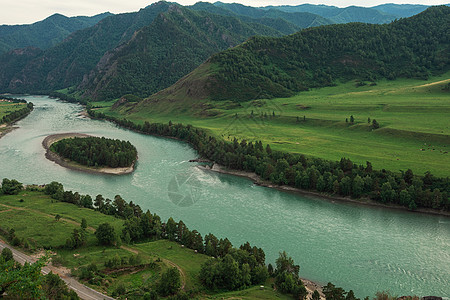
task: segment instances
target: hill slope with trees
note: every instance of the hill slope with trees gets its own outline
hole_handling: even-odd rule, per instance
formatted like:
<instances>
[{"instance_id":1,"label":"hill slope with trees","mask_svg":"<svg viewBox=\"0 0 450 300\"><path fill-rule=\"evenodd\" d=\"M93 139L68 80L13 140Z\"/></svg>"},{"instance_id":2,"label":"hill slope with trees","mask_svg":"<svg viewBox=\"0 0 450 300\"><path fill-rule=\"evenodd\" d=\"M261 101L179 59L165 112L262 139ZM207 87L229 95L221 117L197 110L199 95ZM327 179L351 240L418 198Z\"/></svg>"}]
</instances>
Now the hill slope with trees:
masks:
<instances>
[{"instance_id":1,"label":"hill slope with trees","mask_svg":"<svg viewBox=\"0 0 450 300\"><path fill-rule=\"evenodd\" d=\"M29 47L36 47L44 50L54 46L75 31L90 27L107 17L113 14L107 12L90 17L81 16L77 17L69 17L59 14L55 14L41 21L32 24L20 25L0 25L0 54L13 49Z\"/></svg>"},{"instance_id":2,"label":"hill slope with trees","mask_svg":"<svg viewBox=\"0 0 450 300\"><path fill-rule=\"evenodd\" d=\"M79 84L82 80L84 75L94 68L104 53L129 40L137 29L150 24L159 13L167 10L169 4L161 1L137 12L114 15L104 19L94 26L75 32L61 43L41 53L25 56L17 50L6 53L0 56L0 69L4 70L2 62L8 62L14 59L21 62L20 64L9 64L9 71L0 71L0 91L25 93L47 92Z\"/></svg>"},{"instance_id":3,"label":"hill slope with trees","mask_svg":"<svg viewBox=\"0 0 450 300\"><path fill-rule=\"evenodd\" d=\"M161 98L172 99L189 96L193 99L204 99L244 101L259 98L288 97L300 91L315 87L331 86L338 82L354 79L373 81L383 78L392 79L399 77L427 79L431 74L438 74L449 70L450 65L448 25L450 21L450 6L429 7L425 12L410 18L399 20L389 24L377 25L355 23L332 25L305 29L296 34L280 38L255 37L237 47L214 55L203 65L168 89L153 96L149 100Z\"/></svg>"},{"instance_id":4,"label":"hill slope with trees","mask_svg":"<svg viewBox=\"0 0 450 300\"><path fill-rule=\"evenodd\" d=\"M212 5L204 5L200 4L191 9L162 1L153 4L137 12L114 15L102 20L94 26L74 32L62 42L53 47L43 51L37 48L30 48L13 50L0 56L0 90L4 92L19 93L45 93L64 88L77 86L84 80L83 89L87 87L85 82L97 76L95 68L104 69L113 54L119 52L125 56L124 60L128 59L133 47L137 47L137 36L147 41L156 38L162 38L166 41L162 47L155 42L151 42L156 49L148 49L149 53L154 50L158 57L167 63L160 68L170 67L170 59L181 60L183 54L174 58L172 49L164 49L165 46L172 46L179 41L171 36L163 36L170 31L176 31L176 37L185 42L190 39L190 45L182 44L188 49L196 47L195 43L199 42L204 49L198 57L198 52L188 58L189 63L187 68L183 66L184 73L177 77L163 78L163 83L155 85L157 89L164 88L173 83L202 62L213 53L238 44L253 35L261 35L278 36L292 33L300 29L300 27L278 16L255 18L239 15L227 10L221 9ZM138 90L142 85L135 86L136 82L146 81L140 73L134 73L131 79L122 76L121 80L129 80L123 84ZM176 17L174 11L171 7L178 7L186 17ZM166 76L159 74L160 69L152 69L153 78ZM179 23L185 21L193 22L191 33L186 28L187 24ZM167 23L160 21L165 18L170 21L167 29L163 26ZM166 51L171 53L168 58L159 56ZM220 33L224 34L223 41L218 41ZM93 85L97 86L97 82L89 84L89 88ZM154 87L147 89L154 93ZM313 22L306 19L305 24ZM193 12L199 9L203 12ZM162 12L167 15L161 17ZM208 23L213 23L211 28Z\"/></svg>"},{"instance_id":5,"label":"hill slope with trees","mask_svg":"<svg viewBox=\"0 0 450 300\"><path fill-rule=\"evenodd\" d=\"M133 94L141 97L145 97L171 85L194 69L213 54L239 44L249 37L254 35L281 36L280 32L267 26L258 23L244 22L237 17L216 15L203 11L194 11L175 4L169 7L168 11L158 15L152 24L136 32L130 41L105 54L96 67L84 80L78 89L85 91L84 97L96 100L106 100L118 98L126 94Z\"/></svg>"}]
</instances>

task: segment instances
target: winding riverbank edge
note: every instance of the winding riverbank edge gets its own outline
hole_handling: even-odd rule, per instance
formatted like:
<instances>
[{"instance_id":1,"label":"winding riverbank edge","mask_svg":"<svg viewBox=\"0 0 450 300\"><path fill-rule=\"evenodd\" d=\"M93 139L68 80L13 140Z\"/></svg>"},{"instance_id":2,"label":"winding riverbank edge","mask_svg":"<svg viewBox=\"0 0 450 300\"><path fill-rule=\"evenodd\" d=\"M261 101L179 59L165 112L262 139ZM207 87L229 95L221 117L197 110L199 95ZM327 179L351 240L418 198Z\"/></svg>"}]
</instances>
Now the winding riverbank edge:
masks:
<instances>
[{"instance_id":1,"label":"winding riverbank edge","mask_svg":"<svg viewBox=\"0 0 450 300\"><path fill-rule=\"evenodd\" d=\"M399 210L412 213L417 213L441 216L450 217L450 212L440 211L420 208L415 210L411 210L406 207L398 205L388 205L368 199L364 201L359 200L348 197L342 197L319 192L310 191L292 187L283 185L284 186L278 186L271 183L263 181L256 173L234 170L230 170L223 167L219 170L212 170L204 166L197 166L202 169L230 175L248 178L258 185L279 190L285 192L289 192L312 197L316 197L332 201L352 203L356 205L360 205L376 207L381 207L387 209ZM113 123L120 127L137 133L181 141L190 145L190 143L184 140L174 137L148 133L138 130L123 126L107 118L96 118L90 115L85 108L81 114L82 115L91 119L94 119L106 121ZM201 157L197 159L206 159L208 158Z\"/></svg>"},{"instance_id":2,"label":"winding riverbank edge","mask_svg":"<svg viewBox=\"0 0 450 300\"><path fill-rule=\"evenodd\" d=\"M46 151L46 158L68 169L80 171L93 174L98 174L121 175L133 173L135 166L134 162L131 167L115 168L104 167L100 168L93 168L81 165L70 161L63 158L57 154L50 150L50 146L54 143L60 140L68 138L80 137L83 138L87 137L91 137L91 135L84 134L78 133L63 133L57 134L50 135L45 138L42 143L43 146Z\"/></svg>"},{"instance_id":3,"label":"winding riverbank edge","mask_svg":"<svg viewBox=\"0 0 450 300\"><path fill-rule=\"evenodd\" d=\"M280 191L293 193L305 196L316 197L334 202L334 201L351 203L359 205L378 207L385 208L425 214L430 214L448 217L450 217L450 212L438 211L420 208L415 210L411 210L399 205L387 205L367 199L362 200L354 199L347 197L342 197L319 192L309 191L284 185L279 186L263 180L255 173L243 171L232 170L214 162L210 168L208 165L198 165L197 167L202 170L242 177L252 180L255 185L276 189Z\"/></svg>"},{"instance_id":4,"label":"winding riverbank edge","mask_svg":"<svg viewBox=\"0 0 450 300\"><path fill-rule=\"evenodd\" d=\"M0 127L0 129L4 129L2 130L0 130L0 138L1 138L7 134L15 129L20 128L16 126L13 126L13 124L1 124Z\"/></svg>"},{"instance_id":5,"label":"winding riverbank edge","mask_svg":"<svg viewBox=\"0 0 450 300\"><path fill-rule=\"evenodd\" d=\"M23 119L29 115L33 109L31 111L24 115L9 123L1 124L0 125L0 129L3 128L4 128L4 130L0 130L0 139L7 134L15 129L19 128L18 126L14 126L16 123L17 122Z\"/></svg>"}]
</instances>

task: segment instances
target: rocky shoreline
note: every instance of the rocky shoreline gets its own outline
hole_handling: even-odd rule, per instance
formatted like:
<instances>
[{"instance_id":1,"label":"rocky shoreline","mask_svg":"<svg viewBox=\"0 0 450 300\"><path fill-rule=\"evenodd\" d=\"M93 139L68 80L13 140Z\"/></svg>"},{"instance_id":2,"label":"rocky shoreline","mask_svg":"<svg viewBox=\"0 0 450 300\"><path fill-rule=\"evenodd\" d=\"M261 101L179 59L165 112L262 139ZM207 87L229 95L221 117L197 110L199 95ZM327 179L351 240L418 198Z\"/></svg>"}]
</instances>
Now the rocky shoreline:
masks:
<instances>
[{"instance_id":1,"label":"rocky shoreline","mask_svg":"<svg viewBox=\"0 0 450 300\"><path fill-rule=\"evenodd\" d=\"M63 158L57 154L50 150L50 146L54 143L60 140L67 138L79 137L81 138L90 137L90 135L78 133L63 133L61 134L56 134L48 136L43 140L42 144L46 152L46 158L68 169L80 171L93 174L99 174L120 175L129 174L134 171L135 163L134 163L129 167L116 168L104 167L97 168L84 166Z\"/></svg>"}]
</instances>

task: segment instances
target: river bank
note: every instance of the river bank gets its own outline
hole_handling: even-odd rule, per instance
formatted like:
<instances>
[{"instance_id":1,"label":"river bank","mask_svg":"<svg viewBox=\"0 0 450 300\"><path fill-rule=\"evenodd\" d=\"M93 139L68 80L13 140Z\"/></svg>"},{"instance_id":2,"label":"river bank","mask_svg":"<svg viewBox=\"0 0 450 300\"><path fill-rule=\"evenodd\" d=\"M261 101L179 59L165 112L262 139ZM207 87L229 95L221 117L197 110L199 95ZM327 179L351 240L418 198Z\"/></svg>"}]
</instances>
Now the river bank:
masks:
<instances>
[{"instance_id":1,"label":"river bank","mask_svg":"<svg viewBox=\"0 0 450 300\"><path fill-rule=\"evenodd\" d=\"M316 197L328 200L332 202L336 201L368 206L381 207L388 209L400 210L418 213L438 215L443 216L450 217L450 212L430 210L431 209L424 209L420 208L413 211L399 205L387 205L368 199L355 199L348 197L337 196L319 192L309 191L285 185L275 185L270 182L262 180L256 173L228 169L221 165L214 162L211 167L207 165L198 165L197 168L208 171L242 177L250 179L257 185L265 187L272 188L285 192L289 192L305 196Z\"/></svg>"},{"instance_id":2,"label":"river bank","mask_svg":"<svg viewBox=\"0 0 450 300\"><path fill-rule=\"evenodd\" d=\"M13 124L3 124L1 125L0 126L0 138L1 138L18 127L14 127Z\"/></svg>"},{"instance_id":3,"label":"river bank","mask_svg":"<svg viewBox=\"0 0 450 300\"><path fill-rule=\"evenodd\" d=\"M123 175L132 173L134 171L135 163L134 163L129 167L115 168L105 167L101 167L97 168L84 166L79 164L63 158L54 152L50 150L50 146L54 143L60 140L68 138L81 137L79 138L91 137L90 135L78 133L64 133L60 134L56 134L48 136L43 140L42 144L46 152L46 158L66 168L79 171L95 174Z\"/></svg>"},{"instance_id":4,"label":"river bank","mask_svg":"<svg viewBox=\"0 0 450 300\"><path fill-rule=\"evenodd\" d=\"M416 213L429 214L450 217L450 212L442 211L426 208L419 208L411 211L409 208L399 205L391 204L385 204L365 198L356 199L349 197L338 196L320 192L305 190L289 186L283 185L282 186L276 185L270 182L261 180L259 176L255 173L236 170L229 170L215 163L214 162L213 167L216 166L214 170L210 169L206 166L199 166L200 168L226 174L249 178L251 180L256 184L262 186L276 189L284 192L288 192L307 196L318 197L332 201L347 202L361 205L379 207L390 209L406 211ZM106 118L96 118L92 116L87 111L83 115L87 116L93 119L107 120L119 126L138 133L178 140L190 144L189 142L175 137L149 133L134 129L129 127L123 126L116 121ZM208 161L210 160L204 157L200 157L192 161Z\"/></svg>"}]
</instances>

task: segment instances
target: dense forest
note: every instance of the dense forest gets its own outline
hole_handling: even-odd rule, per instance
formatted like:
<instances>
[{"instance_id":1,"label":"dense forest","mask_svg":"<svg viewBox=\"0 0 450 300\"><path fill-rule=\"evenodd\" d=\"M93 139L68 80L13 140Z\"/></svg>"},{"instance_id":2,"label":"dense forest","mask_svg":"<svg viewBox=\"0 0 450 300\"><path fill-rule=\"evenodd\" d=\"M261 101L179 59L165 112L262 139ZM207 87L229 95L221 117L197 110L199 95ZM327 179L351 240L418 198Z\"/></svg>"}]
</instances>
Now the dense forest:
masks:
<instances>
[{"instance_id":1,"label":"dense forest","mask_svg":"<svg viewBox=\"0 0 450 300\"><path fill-rule=\"evenodd\" d=\"M14 111L10 112L4 116L0 119L0 124L5 123L11 123L16 121L28 115L33 109L33 103L29 102L31 103L27 103L27 105L19 110ZM23 102L19 100L17 103L23 103Z\"/></svg>"},{"instance_id":2,"label":"dense forest","mask_svg":"<svg viewBox=\"0 0 450 300\"><path fill-rule=\"evenodd\" d=\"M125 119L117 119L92 110L87 110L92 117L107 119L125 127L145 133L175 137L190 143L202 156L227 167L231 169L255 172L262 179L277 185L286 185L306 190L347 197L369 199L387 205L401 205L412 210L423 208L446 211L450 211L450 178L439 178L428 172L421 176L416 175L409 169L396 173L386 170L375 170L369 161L364 165L357 165L347 158L343 158L339 161L331 161L297 154L271 150L270 145L264 146L260 141L255 143L235 140L232 143L217 139L201 129L192 127L191 125L150 123L146 122L142 125L134 123Z\"/></svg>"},{"instance_id":3,"label":"dense forest","mask_svg":"<svg viewBox=\"0 0 450 300\"><path fill-rule=\"evenodd\" d=\"M129 167L137 160L137 149L128 141L124 141L109 139L102 137L90 137L82 138L76 137L74 138L67 138L54 143L50 147L50 149L63 157L84 165L91 167L97 167L106 166L114 168L119 167Z\"/></svg>"},{"instance_id":4,"label":"dense forest","mask_svg":"<svg viewBox=\"0 0 450 300\"><path fill-rule=\"evenodd\" d=\"M342 81L357 79L368 81L375 81L382 78L393 79L400 77L426 79L432 74L447 72L450 66L448 25L450 21L450 6L429 7L425 12L410 18L398 20L389 24L376 25L357 23L323 26L305 29L296 34L280 38L255 37L239 46L214 55L208 61L208 69L200 68L192 73L192 85L198 85L196 78L203 77L204 85L208 87L209 94L203 96L218 100L228 100L243 101L258 98L287 97L312 87L330 86ZM189 77L179 81L177 85L190 87Z\"/></svg>"},{"instance_id":5,"label":"dense forest","mask_svg":"<svg viewBox=\"0 0 450 300\"><path fill-rule=\"evenodd\" d=\"M244 22L237 17L216 15L203 11L195 11L176 5L171 5L166 12L162 13L155 18L152 24L139 30L126 45L122 45L104 55L101 62L85 79L79 87L80 90L85 90L83 97L95 100L108 100L118 98L126 94L134 94L140 97L145 97L173 84L182 77L193 70L213 54L237 45L254 35L273 36L282 36L280 32L267 26L256 23Z\"/></svg>"}]
</instances>

